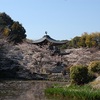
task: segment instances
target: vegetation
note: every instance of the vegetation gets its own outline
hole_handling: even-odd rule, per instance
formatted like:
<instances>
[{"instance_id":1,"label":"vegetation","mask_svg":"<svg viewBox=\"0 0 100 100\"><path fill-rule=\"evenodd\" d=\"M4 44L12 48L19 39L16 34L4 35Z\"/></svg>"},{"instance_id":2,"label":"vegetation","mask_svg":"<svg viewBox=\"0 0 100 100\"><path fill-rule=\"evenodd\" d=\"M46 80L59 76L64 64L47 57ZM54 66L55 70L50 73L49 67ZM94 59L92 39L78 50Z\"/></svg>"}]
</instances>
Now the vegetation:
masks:
<instances>
[{"instance_id":1,"label":"vegetation","mask_svg":"<svg viewBox=\"0 0 100 100\"><path fill-rule=\"evenodd\" d=\"M89 68L89 71L93 73L97 73L100 74L100 61L92 61L89 65L88 70Z\"/></svg>"},{"instance_id":2,"label":"vegetation","mask_svg":"<svg viewBox=\"0 0 100 100\"><path fill-rule=\"evenodd\" d=\"M14 21L12 20L10 16L5 13L0 13L0 25L7 26L8 25L12 25Z\"/></svg>"},{"instance_id":3,"label":"vegetation","mask_svg":"<svg viewBox=\"0 0 100 100\"><path fill-rule=\"evenodd\" d=\"M83 84L87 83L88 75L88 70L86 66L80 65L74 65L76 66L72 66L70 69L70 75L71 81L72 83L80 85Z\"/></svg>"},{"instance_id":4,"label":"vegetation","mask_svg":"<svg viewBox=\"0 0 100 100\"><path fill-rule=\"evenodd\" d=\"M49 88L45 90L45 94L48 96L52 96L59 99L57 99L57 100L61 99L60 100L64 99L63 100L69 99L67 100L100 100L100 90L93 89L93 88L88 85L80 86L75 85L75 87L73 84L72 86L68 86L64 87L55 86L51 88Z\"/></svg>"},{"instance_id":5,"label":"vegetation","mask_svg":"<svg viewBox=\"0 0 100 100\"><path fill-rule=\"evenodd\" d=\"M70 48L74 48L87 47L91 48L92 47L100 47L100 32L96 32L92 33L89 34L85 32L85 33L80 36L81 37L77 36L75 37L66 43L66 45L62 45L61 48L63 49Z\"/></svg>"},{"instance_id":6,"label":"vegetation","mask_svg":"<svg viewBox=\"0 0 100 100\"><path fill-rule=\"evenodd\" d=\"M93 73L93 72L95 73L99 73L100 75L100 61L94 61L90 63L89 66L77 65L71 67L70 70L70 74L71 84L68 86L54 86L51 88L47 88L45 91L46 95L49 96L51 95L52 96L56 98L61 98L56 100L63 100L61 99L65 100L67 99L70 100L81 100L79 99L84 100L99 100L100 98L100 80L96 80L92 82L89 81L92 81L95 77ZM89 82L90 82L89 84L85 84Z\"/></svg>"},{"instance_id":7,"label":"vegetation","mask_svg":"<svg viewBox=\"0 0 100 100\"><path fill-rule=\"evenodd\" d=\"M16 43L22 42L22 40L26 38L25 32L27 32L25 30L19 22L14 22L10 29L11 29L11 33L10 31L9 35L8 39L9 37L9 41L14 41Z\"/></svg>"},{"instance_id":8,"label":"vegetation","mask_svg":"<svg viewBox=\"0 0 100 100\"><path fill-rule=\"evenodd\" d=\"M10 16L5 13L0 13L0 36L6 37L9 42L12 42L16 44L17 43L19 43L23 41L24 38L25 40L26 36L25 31L26 33L26 31L22 25L17 21L17 22L12 20Z\"/></svg>"}]
</instances>

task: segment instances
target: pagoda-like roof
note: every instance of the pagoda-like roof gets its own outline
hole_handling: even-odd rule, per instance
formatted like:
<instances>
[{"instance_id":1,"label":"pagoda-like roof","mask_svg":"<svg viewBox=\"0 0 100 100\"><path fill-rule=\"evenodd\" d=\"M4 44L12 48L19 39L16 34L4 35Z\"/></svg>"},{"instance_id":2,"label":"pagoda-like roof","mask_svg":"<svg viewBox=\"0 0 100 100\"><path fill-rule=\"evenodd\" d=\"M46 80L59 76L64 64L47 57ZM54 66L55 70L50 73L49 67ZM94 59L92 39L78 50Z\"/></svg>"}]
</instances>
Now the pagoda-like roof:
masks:
<instances>
[{"instance_id":1,"label":"pagoda-like roof","mask_svg":"<svg viewBox=\"0 0 100 100\"><path fill-rule=\"evenodd\" d=\"M39 44L45 42L45 41L56 44L63 44L67 42L68 41L62 41L56 40L52 38L48 35L44 35L42 38L37 40L33 41L33 44Z\"/></svg>"}]
</instances>

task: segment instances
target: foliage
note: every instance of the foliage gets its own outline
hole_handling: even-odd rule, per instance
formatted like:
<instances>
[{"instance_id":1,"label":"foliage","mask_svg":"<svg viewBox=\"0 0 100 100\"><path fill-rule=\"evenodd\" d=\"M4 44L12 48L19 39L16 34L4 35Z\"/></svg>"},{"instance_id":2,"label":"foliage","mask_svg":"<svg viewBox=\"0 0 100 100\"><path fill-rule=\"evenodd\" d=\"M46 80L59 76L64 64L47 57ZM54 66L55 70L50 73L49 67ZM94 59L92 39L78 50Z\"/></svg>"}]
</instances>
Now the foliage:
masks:
<instances>
[{"instance_id":1,"label":"foliage","mask_svg":"<svg viewBox=\"0 0 100 100\"><path fill-rule=\"evenodd\" d=\"M83 47L86 47L86 42L85 44L87 33L85 31L84 35L83 33L80 39L80 44L79 45Z\"/></svg>"},{"instance_id":2,"label":"foliage","mask_svg":"<svg viewBox=\"0 0 100 100\"><path fill-rule=\"evenodd\" d=\"M100 61L94 61L90 62L90 63L88 68L90 72L92 72L100 74Z\"/></svg>"},{"instance_id":3,"label":"foliage","mask_svg":"<svg viewBox=\"0 0 100 100\"><path fill-rule=\"evenodd\" d=\"M78 84L79 85L87 83L88 77L88 70L86 66L80 65L74 65L76 66L72 66L70 69L70 76L72 84L75 83L73 84Z\"/></svg>"},{"instance_id":4,"label":"foliage","mask_svg":"<svg viewBox=\"0 0 100 100\"><path fill-rule=\"evenodd\" d=\"M96 77L95 74L89 71L88 74L87 81L89 82L93 81Z\"/></svg>"},{"instance_id":5,"label":"foliage","mask_svg":"<svg viewBox=\"0 0 100 100\"><path fill-rule=\"evenodd\" d=\"M0 13L0 24L3 25L12 25L13 23L13 21L10 16L3 12L4 13Z\"/></svg>"},{"instance_id":6,"label":"foliage","mask_svg":"<svg viewBox=\"0 0 100 100\"><path fill-rule=\"evenodd\" d=\"M77 48L75 47L79 47L80 39L80 37L77 37L77 36L73 38L70 42L71 42L71 46Z\"/></svg>"},{"instance_id":7,"label":"foliage","mask_svg":"<svg viewBox=\"0 0 100 100\"><path fill-rule=\"evenodd\" d=\"M3 29L3 30L2 34L7 37L10 33L10 29L6 27Z\"/></svg>"},{"instance_id":8,"label":"foliage","mask_svg":"<svg viewBox=\"0 0 100 100\"><path fill-rule=\"evenodd\" d=\"M12 20L10 16L5 13L0 13L0 35L2 35L6 37L9 42L11 42L16 43L14 44L24 41L22 40L26 38L26 33L25 35L26 30L24 28L18 21L16 22Z\"/></svg>"},{"instance_id":9,"label":"foliage","mask_svg":"<svg viewBox=\"0 0 100 100\"><path fill-rule=\"evenodd\" d=\"M99 100L100 98L100 90L93 89L92 87L88 85L80 86L74 85L70 85L72 86L60 87L56 86L58 87L47 88L45 91L45 94L49 97L53 96L54 97L58 99L56 100L63 100L61 99L66 100L68 100L66 99L71 100Z\"/></svg>"},{"instance_id":10,"label":"foliage","mask_svg":"<svg viewBox=\"0 0 100 100\"><path fill-rule=\"evenodd\" d=\"M65 44L62 45L58 47L63 50L63 49L67 49L67 45Z\"/></svg>"},{"instance_id":11,"label":"foliage","mask_svg":"<svg viewBox=\"0 0 100 100\"><path fill-rule=\"evenodd\" d=\"M77 36L70 40L69 43L69 47L76 47L74 48L82 47L100 47L100 32L97 32L89 34L85 32L84 35L83 33L81 37L77 37Z\"/></svg>"},{"instance_id":12,"label":"foliage","mask_svg":"<svg viewBox=\"0 0 100 100\"><path fill-rule=\"evenodd\" d=\"M87 34L85 43L87 47L92 47L92 36L88 34Z\"/></svg>"},{"instance_id":13,"label":"foliage","mask_svg":"<svg viewBox=\"0 0 100 100\"><path fill-rule=\"evenodd\" d=\"M14 42L15 43L23 42L21 41L25 38L26 38L25 32L26 32L24 28L25 27L21 27L23 26L18 22L14 22L10 29L11 29L11 31L9 35L9 40Z\"/></svg>"}]
</instances>

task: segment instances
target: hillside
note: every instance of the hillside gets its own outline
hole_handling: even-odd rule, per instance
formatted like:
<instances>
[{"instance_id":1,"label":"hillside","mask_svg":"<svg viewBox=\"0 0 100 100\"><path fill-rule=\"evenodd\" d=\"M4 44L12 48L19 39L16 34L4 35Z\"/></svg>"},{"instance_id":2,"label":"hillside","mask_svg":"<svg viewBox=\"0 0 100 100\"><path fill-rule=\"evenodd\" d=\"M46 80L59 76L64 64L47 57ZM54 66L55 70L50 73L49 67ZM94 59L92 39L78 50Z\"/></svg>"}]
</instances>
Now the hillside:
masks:
<instances>
[{"instance_id":1,"label":"hillside","mask_svg":"<svg viewBox=\"0 0 100 100\"><path fill-rule=\"evenodd\" d=\"M47 46L41 47L35 45L31 43L24 42L24 43L16 45L10 45L5 46L6 49L1 52L0 51L0 55L4 55L0 57L0 76L1 78L4 77L18 78L29 79L44 79L50 77L48 76L52 77L54 74L57 75L57 73L61 75L60 77L62 77L62 74L61 74L66 68L72 66L70 65L81 64L87 64L91 61L96 60L100 60L100 50L96 48L88 48L70 49L65 49L66 55L52 55L52 53L48 48Z\"/></svg>"},{"instance_id":2,"label":"hillside","mask_svg":"<svg viewBox=\"0 0 100 100\"><path fill-rule=\"evenodd\" d=\"M69 52L71 53L69 55L65 55L63 58L63 59L67 59L69 63L69 65L81 64L88 65L91 61L100 60L100 49L98 48L80 48L76 49L67 49L64 51Z\"/></svg>"},{"instance_id":3,"label":"hillside","mask_svg":"<svg viewBox=\"0 0 100 100\"><path fill-rule=\"evenodd\" d=\"M65 78L67 77L68 79L69 74L67 73L68 74L64 76L66 69L73 65L78 64L85 64L85 65L89 64L89 62L96 60L100 60L100 33L90 34L90 35L86 33L80 37L76 37L69 41L67 41L67 43L61 46L60 47L61 51L60 54L53 54L55 53L46 46L48 45L41 46L37 46L33 44L32 45L32 40L28 40L26 37L26 31L22 25L18 21L14 21L10 16L5 13L0 13L0 78L12 78L31 79L47 79L47 78L51 79L52 77L55 78L59 76L59 77L61 80L63 76ZM73 49L67 49L69 48L75 48ZM87 47L91 47L92 48L87 48Z\"/></svg>"}]
</instances>

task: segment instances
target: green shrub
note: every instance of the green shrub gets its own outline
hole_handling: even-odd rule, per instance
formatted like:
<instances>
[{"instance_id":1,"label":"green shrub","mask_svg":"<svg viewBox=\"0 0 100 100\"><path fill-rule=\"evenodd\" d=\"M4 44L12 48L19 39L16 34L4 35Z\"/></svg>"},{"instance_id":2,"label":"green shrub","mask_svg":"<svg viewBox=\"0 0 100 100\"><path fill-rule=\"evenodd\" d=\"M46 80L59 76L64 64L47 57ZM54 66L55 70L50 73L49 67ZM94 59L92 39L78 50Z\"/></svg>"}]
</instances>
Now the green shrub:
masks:
<instances>
[{"instance_id":1,"label":"green shrub","mask_svg":"<svg viewBox=\"0 0 100 100\"><path fill-rule=\"evenodd\" d=\"M86 66L80 65L75 65L76 66L72 66L70 69L70 76L72 84L74 83L75 84L81 85L87 83L88 79L88 70Z\"/></svg>"},{"instance_id":2,"label":"green shrub","mask_svg":"<svg viewBox=\"0 0 100 100\"><path fill-rule=\"evenodd\" d=\"M100 74L100 61L94 61L90 62L90 63L88 68L90 72L96 73Z\"/></svg>"},{"instance_id":3,"label":"green shrub","mask_svg":"<svg viewBox=\"0 0 100 100\"><path fill-rule=\"evenodd\" d=\"M88 73L88 77L87 78L88 82L89 82L93 81L96 77L95 74L89 71Z\"/></svg>"}]
</instances>

